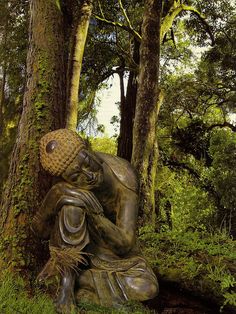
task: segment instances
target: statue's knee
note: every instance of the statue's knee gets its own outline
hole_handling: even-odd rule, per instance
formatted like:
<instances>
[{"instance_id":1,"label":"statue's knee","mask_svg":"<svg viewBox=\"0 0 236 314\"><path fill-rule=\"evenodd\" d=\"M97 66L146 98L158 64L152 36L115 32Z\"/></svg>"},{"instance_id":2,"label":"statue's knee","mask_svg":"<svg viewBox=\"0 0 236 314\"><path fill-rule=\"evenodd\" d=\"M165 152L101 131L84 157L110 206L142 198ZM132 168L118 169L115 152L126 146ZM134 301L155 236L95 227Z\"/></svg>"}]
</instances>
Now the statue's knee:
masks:
<instances>
[{"instance_id":1,"label":"statue's knee","mask_svg":"<svg viewBox=\"0 0 236 314\"><path fill-rule=\"evenodd\" d=\"M130 298L134 300L144 301L147 300L154 298L158 293L159 292L159 288L157 280L145 278L141 278L137 276L137 278L127 278L127 283L129 287L130 293Z\"/></svg>"},{"instance_id":2,"label":"statue's knee","mask_svg":"<svg viewBox=\"0 0 236 314\"><path fill-rule=\"evenodd\" d=\"M82 224L84 224L85 216L85 211L83 208L74 206L72 205L64 205L61 210L62 215L64 216L63 219L66 224L71 226L73 229L73 227L76 228Z\"/></svg>"},{"instance_id":3,"label":"statue's knee","mask_svg":"<svg viewBox=\"0 0 236 314\"><path fill-rule=\"evenodd\" d=\"M147 296L148 298L146 299L152 299L158 295L159 291L159 286L157 281L154 282L153 280L152 282L150 282L148 291L147 292Z\"/></svg>"}]
</instances>

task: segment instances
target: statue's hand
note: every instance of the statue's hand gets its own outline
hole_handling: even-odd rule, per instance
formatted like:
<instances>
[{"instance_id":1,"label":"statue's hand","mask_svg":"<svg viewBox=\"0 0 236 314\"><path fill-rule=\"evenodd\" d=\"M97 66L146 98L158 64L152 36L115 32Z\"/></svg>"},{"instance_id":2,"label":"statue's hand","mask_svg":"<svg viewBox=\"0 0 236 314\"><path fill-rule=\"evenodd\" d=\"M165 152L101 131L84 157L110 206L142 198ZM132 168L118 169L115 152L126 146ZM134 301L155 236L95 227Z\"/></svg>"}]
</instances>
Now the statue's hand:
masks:
<instances>
[{"instance_id":1,"label":"statue's hand","mask_svg":"<svg viewBox=\"0 0 236 314\"><path fill-rule=\"evenodd\" d=\"M80 194L80 199L78 194L76 198L76 190L75 192L74 190L72 195L62 195L57 203L57 209L58 211L64 206L68 205L78 207L84 210L86 214L90 215L93 214L97 214L95 215L102 214L103 214L103 210L102 206L99 205L101 204L90 203L85 199L81 199L81 195Z\"/></svg>"},{"instance_id":2,"label":"statue's hand","mask_svg":"<svg viewBox=\"0 0 236 314\"><path fill-rule=\"evenodd\" d=\"M57 210L59 211L62 207L68 205L83 208L85 208L85 203L79 199L73 196L69 195L61 195L57 202L56 207Z\"/></svg>"},{"instance_id":3,"label":"statue's hand","mask_svg":"<svg viewBox=\"0 0 236 314\"><path fill-rule=\"evenodd\" d=\"M50 236L50 232L52 228L53 224L52 221L45 221L40 214L41 213L37 213L33 218L32 222L30 227L32 232L33 232L36 237L44 239L48 239Z\"/></svg>"}]
</instances>

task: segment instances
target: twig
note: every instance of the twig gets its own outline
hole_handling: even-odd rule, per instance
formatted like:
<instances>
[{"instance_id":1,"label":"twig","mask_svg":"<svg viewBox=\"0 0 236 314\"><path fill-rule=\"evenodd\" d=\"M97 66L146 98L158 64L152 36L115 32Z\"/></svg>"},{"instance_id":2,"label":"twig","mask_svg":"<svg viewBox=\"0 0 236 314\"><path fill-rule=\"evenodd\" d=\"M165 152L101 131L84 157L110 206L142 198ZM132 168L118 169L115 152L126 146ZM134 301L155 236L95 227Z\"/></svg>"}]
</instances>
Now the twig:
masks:
<instances>
[{"instance_id":1,"label":"twig","mask_svg":"<svg viewBox=\"0 0 236 314\"><path fill-rule=\"evenodd\" d=\"M99 15L94 15L94 17L98 20L102 21L103 23L107 23L106 24L115 26L127 31L128 32L133 36L140 42L141 41L141 37L139 33L132 28L121 23L109 20L106 19L106 18L98 16Z\"/></svg>"}]
</instances>

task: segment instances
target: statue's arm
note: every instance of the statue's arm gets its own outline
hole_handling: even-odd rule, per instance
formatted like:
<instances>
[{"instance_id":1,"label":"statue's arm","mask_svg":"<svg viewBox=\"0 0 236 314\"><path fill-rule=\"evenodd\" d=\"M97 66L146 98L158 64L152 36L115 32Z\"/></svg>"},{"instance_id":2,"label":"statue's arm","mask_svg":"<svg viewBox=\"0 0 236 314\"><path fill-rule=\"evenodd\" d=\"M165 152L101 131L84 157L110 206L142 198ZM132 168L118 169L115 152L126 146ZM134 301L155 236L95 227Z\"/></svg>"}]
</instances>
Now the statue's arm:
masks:
<instances>
[{"instance_id":1,"label":"statue's arm","mask_svg":"<svg viewBox=\"0 0 236 314\"><path fill-rule=\"evenodd\" d=\"M35 234L39 237L44 239L48 239L50 237L50 233L54 225L56 216L58 212L62 207L64 205L69 205L71 204L79 206L81 205L81 203L74 194L70 184L62 181L62 182L55 184L49 191L46 195L41 206L39 210L34 217L32 223L32 229Z\"/></svg>"},{"instance_id":2,"label":"statue's arm","mask_svg":"<svg viewBox=\"0 0 236 314\"><path fill-rule=\"evenodd\" d=\"M135 243L136 225L137 221L138 205L138 199L137 194L132 191L125 189L122 194L118 203L119 208L117 210L116 224L113 223L103 215L98 215L92 214L88 216L89 221L96 230L102 239L116 254L121 255L128 253Z\"/></svg>"},{"instance_id":3,"label":"statue's arm","mask_svg":"<svg viewBox=\"0 0 236 314\"><path fill-rule=\"evenodd\" d=\"M32 225L32 229L35 234L39 237L45 239L49 238L51 229L52 228L55 217L55 210L58 199L60 196L59 189L56 184L49 190L44 199L40 208L33 218Z\"/></svg>"}]
</instances>

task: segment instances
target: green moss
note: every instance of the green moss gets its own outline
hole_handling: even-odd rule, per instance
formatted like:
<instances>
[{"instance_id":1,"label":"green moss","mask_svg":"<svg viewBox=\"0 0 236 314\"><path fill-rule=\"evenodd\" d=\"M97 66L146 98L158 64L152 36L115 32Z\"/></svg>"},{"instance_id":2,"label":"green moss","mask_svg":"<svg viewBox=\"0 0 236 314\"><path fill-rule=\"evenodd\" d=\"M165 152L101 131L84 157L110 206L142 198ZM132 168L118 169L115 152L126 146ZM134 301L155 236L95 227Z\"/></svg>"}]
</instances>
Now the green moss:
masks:
<instances>
[{"instance_id":1,"label":"green moss","mask_svg":"<svg viewBox=\"0 0 236 314\"><path fill-rule=\"evenodd\" d=\"M20 214L25 214L30 216L31 212L30 208L31 204L28 200L33 198L31 197L33 182L33 178L30 174L29 167L29 159L30 157L28 153L27 153L21 157L20 163L18 167L18 179L12 192L12 206L11 210L9 214L13 214L13 218L5 233L1 238L0 242L0 246L1 258L7 267L13 267L17 269L30 263L29 262L27 255L23 256L22 250L25 246L25 240L28 236L26 233L25 226L15 222Z\"/></svg>"},{"instance_id":2,"label":"green moss","mask_svg":"<svg viewBox=\"0 0 236 314\"><path fill-rule=\"evenodd\" d=\"M49 79L50 64L49 57L45 52L41 51L40 56L38 62L38 72L39 76L37 84L37 90L32 100L33 110L32 121L34 125L33 127L37 130L35 131L41 131L42 127L47 121L50 116L49 110L49 106L48 104L50 95L51 87L51 83Z\"/></svg>"},{"instance_id":3,"label":"green moss","mask_svg":"<svg viewBox=\"0 0 236 314\"><path fill-rule=\"evenodd\" d=\"M22 249L22 247L25 247L25 240L28 236L26 235L25 231L22 226L18 225L15 230L15 234L8 235L1 238L0 245L0 249L1 259L5 264L7 267L17 269L15 270L23 268L21 267L23 266L27 266L31 263L29 254L23 254Z\"/></svg>"},{"instance_id":4,"label":"green moss","mask_svg":"<svg viewBox=\"0 0 236 314\"><path fill-rule=\"evenodd\" d=\"M79 303L78 305L79 313L84 313L93 314L97 313L108 314L124 314L128 313L141 314L155 313L156 312L150 310L147 308L142 304L138 302L132 301L128 301L118 308L117 309L105 307L93 304L87 303Z\"/></svg>"},{"instance_id":5,"label":"green moss","mask_svg":"<svg viewBox=\"0 0 236 314\"><path fill-rule=\"evenodd\" d=\"M27 152L22 158L19 165L19 176L17 184L14 189L13 192L12 197L14 205L13 208L14 217L16 217L22 212L27 213L29 210L29 205L27 200L27 196L30 191L32 190L33 180L32 176L31 176L28 168L29 166L29 155Z\"/></svg>"},{"instance_id":6,"label":"green moss","mask_svg":"<svg viewBox=\"0 0 236 314\"><path fill-rule=\"evenodd\" d=\"M32 99L32 108L29 120L31 132L32 132L31 139L28 141L25 154L20 156L17 172L16 182L12 188L11 186L12 192L11 209L6 209L10 215L13 214L13 219L11 223L11 230L6 231L9 235L7 239L1 239L0 248L4 259L8 266L19 267L23 266L29 263L27 256L23 256L22 253L24 246L25 240L27 237L24 230L13 220L18 219L19 215L23 214L31 217L32 213L31 209L32 203L37 206L34 193L34 182L35 178L33 175L32 165L37 164L38 154L38 138L43 125L45 127L45 119L49 116L47 99L49 98L50 86L47 73L48 71L48 58L42 54L38 60L37 69L39 75L37 87L38 92L34 96ZM25 225L21 227L25 229ZM17 235L17 239L13 234ZM7 211L5 215L7 218Z\"/></svg>"}]
</instances>

